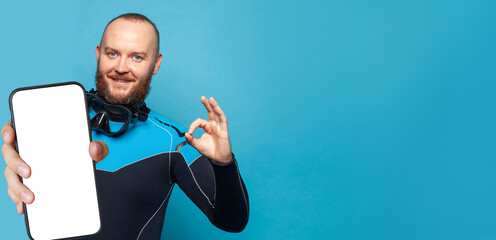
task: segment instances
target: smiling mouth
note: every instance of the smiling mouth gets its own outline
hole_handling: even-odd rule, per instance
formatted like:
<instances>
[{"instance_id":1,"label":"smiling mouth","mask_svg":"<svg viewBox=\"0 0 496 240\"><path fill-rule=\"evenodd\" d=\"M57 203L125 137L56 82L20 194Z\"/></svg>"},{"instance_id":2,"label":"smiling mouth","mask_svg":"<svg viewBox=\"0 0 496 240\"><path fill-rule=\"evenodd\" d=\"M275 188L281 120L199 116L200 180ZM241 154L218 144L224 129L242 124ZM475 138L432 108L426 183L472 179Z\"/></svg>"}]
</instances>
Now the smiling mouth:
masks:
<instances>
[{"instance_id":1,"label":"smiling mouth","mask_svg":"<svg viewBox=\"0 0 496 240\"><path fill-rule=\"evenodd\" d=\"M132 81L119 79L115 79L113 80L117 82L124 83L130 82Z\"/></svg>"},{"instance_id":2,"label":"smiling mouth","mask_svg":"<svg viewBox=\"0 0 496 240\"><path fill-rule=\"evenodd\" d=\"M115 82L120 83L128 83L133 82L133 80L127 79L123 79L113 78L111 77L109 78Z\"/></svg>"}]
</instances>

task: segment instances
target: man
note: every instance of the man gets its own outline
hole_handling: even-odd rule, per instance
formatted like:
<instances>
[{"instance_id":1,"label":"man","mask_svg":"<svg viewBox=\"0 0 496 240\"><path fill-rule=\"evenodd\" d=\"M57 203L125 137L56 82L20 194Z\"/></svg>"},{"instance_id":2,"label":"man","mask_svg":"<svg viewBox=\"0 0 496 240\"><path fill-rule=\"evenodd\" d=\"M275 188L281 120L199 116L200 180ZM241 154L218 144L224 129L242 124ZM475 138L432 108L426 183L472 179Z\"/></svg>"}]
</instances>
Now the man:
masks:
<instances>
[{"instance_id":1,"label":"man","mask_svg":"<svg viewBox=\"0 0 496 240\"><path fill-rule=\"evenodd\" d=\"M186 133L184 128L148 109L144 103L152 76L158 72L163 55L159 52L159 34L154 24L145 16L138 14L124 14L111 21L106 27L100 43L96 48L97 71L95 76L97 89L96 97L104 98L108 103L128 107L133 113L133 119L125 131L116 135L95 125L92 133L93 141L89 147L90 154L97 163L96 179L102 220L102 228L98 234L86 239L160 239L166 208L173 186L177 183L186 194L204 213L215 226L227 231L236 232L243 231L248 219L248 200L246 190L238 170L231 148L226 117L219 105L213 98L200 98L208 113L209 120L197 119L190 126ZM8 183L8 194L17 205L18 214L24 214L22 203L31 204L35 199L35 194L19 181L19 176L28 179L31 173L29 166L20 158L13 145L15 134L9 122L3 128L1 133L4 140L2 151L6 163L5 176ZM191 136L199 126L206 132L198 139ZM105 115L94 109L89 115L102 120Z\"/></svg>"}]
</instances>

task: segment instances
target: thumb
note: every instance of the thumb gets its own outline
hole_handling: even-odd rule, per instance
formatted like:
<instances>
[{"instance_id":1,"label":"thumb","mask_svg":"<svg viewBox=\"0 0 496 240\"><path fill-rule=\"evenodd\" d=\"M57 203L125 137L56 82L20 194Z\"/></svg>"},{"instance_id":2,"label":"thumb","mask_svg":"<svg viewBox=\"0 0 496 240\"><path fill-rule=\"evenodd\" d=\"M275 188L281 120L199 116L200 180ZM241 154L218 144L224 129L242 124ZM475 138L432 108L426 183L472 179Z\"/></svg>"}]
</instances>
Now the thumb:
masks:
<instances>
[{"instance_id":1,"label":"thumb","mask_svg":"<svg viewBox=\"0 0 496 240\"><path fill-rule=\"evenodd\" d=\"M108 147L106 143L102 141L94 141L90 143L89 150L90 155L93 160L97 163L104 159L108 155L109 151Z\"/></svg>"}]
</instances>

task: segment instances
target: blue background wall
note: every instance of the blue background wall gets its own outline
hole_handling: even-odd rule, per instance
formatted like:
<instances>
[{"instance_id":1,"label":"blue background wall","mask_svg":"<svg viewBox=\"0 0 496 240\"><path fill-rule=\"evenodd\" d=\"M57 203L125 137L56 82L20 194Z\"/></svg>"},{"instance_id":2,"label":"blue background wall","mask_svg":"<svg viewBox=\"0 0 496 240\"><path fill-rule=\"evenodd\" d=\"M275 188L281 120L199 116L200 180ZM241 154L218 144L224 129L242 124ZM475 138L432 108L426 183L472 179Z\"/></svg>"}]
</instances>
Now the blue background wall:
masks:
<instances>
[{"instance_id":1,"label":"blue background wall","mask_svg":"<svg viewBox=\"0 0 496 240\"><path fill-rule=\"evenodd\" d=\"M108 21L123 12L141 12L155 21L161 33L161 44L165 59L158 75L154 78L148 104L158 112L186 126L198 117L207 117L199 100L200 95L215 96L228 116L233 147L249 192L251 204L251 218L246 230L238 235L216 230L177 187L174 191L166 217L165 238L175 239L496 239L496 116L494 108L496 101L496 30L496 1L281 1L212 1L61 1L5 2L0 4L1 54L0 122L9 121L8 94L17 87L64 81L79 81L88 88L92 88L95 69L94 50ZM0 181L0 239L27 239L22 216L17 216L15 205L8 199L6 182ZM47 107L47 117L54 110Z\"/></svg>"}]
</instances>

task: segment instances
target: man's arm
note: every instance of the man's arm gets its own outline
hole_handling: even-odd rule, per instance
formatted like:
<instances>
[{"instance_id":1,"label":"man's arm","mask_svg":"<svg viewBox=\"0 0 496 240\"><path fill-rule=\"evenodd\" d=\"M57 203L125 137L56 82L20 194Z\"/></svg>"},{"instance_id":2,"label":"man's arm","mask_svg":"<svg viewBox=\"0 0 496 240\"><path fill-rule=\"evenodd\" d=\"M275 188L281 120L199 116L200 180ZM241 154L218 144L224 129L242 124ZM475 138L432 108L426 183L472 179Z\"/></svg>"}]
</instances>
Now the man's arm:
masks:
<instances>
[{"instance_id":1,"label":"man's arm","mask_svg":"<svg viewBox=\"0 0 496 240\"><path fill-rule=\"evenodd\" d=\"M5 177L8 184L8 195L17 206L17 212L22 215L24 212L22 203L31 204L35 200L35 196L31 190L21 182L20 177L27 179L31 176L31 169L29 165L22 160L15 148L14 144L15 140L15 132L11 125L10 121L5 124L1 131L4 142L2 149L2 154L7 166L4 171ZM107 156L109 151L107 145L101 141L94 141L90 143L89 150L90 155L94 161L99 162Z\"/></svg>"},{"instance_id":2,"label":"man's arm","mask_svg":"<svg viewBox=\"0 0 496 240\"><path fill-rule=\"evenodd\" d=\"M223 230L231 232L239 232L243 230L248 222L249 214L249 203L247 191L243 181L239 173L235 157L229 164L219 164L201 155L188 165L186 159L177 161L172 161L171 170L171 180L179 185L183 191L202 211L214 225ZM186 155L176 155L185 157L191 155L191 151L196 151L189 146L184 146L180 151Z\"/></svg>"}]
</instances>

